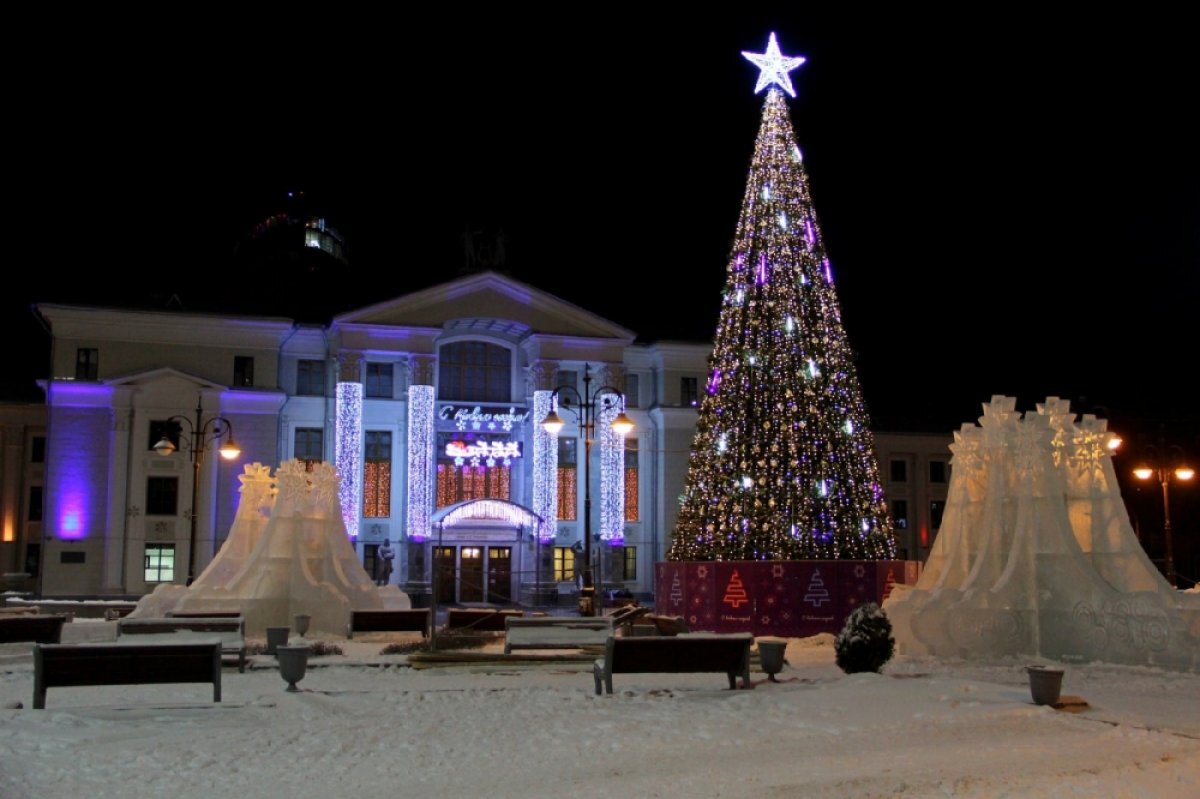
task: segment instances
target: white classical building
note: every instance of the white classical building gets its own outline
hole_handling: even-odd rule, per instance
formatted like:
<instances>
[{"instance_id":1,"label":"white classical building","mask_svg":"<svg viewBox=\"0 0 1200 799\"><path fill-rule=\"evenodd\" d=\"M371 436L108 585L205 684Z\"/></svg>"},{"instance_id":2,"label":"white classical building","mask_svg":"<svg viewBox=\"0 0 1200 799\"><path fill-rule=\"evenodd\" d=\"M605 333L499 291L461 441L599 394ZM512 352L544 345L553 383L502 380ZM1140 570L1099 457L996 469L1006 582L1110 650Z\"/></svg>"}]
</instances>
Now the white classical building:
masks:
<instances>
[{"instance_id":1,"label":"white classical building","mask_svg":"<svg viewBox=\"0 0 1200 799\"><path fill-rule=\"evenodd\" d=\"M368 572L375 572L378 548L388 538L397 552L391 579L419 600L431 593L435 562L442 602L561 602L576 590L590 493L593 568L600 586L645 595L653 591L653 564L663 558L675 520L711 344L678 342L634 343L635 333L530 285L487 271L344 314L327 325L303 325L284 318L256 318L41 304L36 308L53 337L52 375L45 383L47 414L5 437L25 444L3 476L5 496L43 502L28 525L20 517L0 549L5 572L36 571L34 588L47 596L138 595L200 573L229 533L244 464L277 465L288 458L333 462L342 480L343 519ZM932 543L924 474L931 451L946 459L947 436L897 439L879 455L889 488L909 500L895 507L912 516L898 531L909 557L922 558ZM597 419L587 469L579 396L594 400ZM242 454L232 463L217 456L216 434L228 425ZM555 439L538 424L555 402L565 426ZM607 424L622 408L636 426L623 440ZM166 435L179 449L166 457L153 448Z\"/></svg>"}]
</instances>

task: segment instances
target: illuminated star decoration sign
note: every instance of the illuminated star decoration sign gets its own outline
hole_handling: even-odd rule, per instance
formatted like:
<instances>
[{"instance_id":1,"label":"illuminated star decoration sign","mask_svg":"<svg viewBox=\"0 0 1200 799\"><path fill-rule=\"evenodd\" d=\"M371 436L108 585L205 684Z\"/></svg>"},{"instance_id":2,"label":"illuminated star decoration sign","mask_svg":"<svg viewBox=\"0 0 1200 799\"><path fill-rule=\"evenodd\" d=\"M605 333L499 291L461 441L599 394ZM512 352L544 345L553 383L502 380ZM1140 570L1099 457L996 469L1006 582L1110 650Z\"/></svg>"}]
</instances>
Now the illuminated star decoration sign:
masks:
<instances>
[{"instance_id":1,"label":"illuminated star decoration sign","mask_svg":"<svg viewBox=\"0 0 1200 799\"><path fill-rule=\"evenodd\" d=\"M781 54L777 43L775 35L772 31L765 53L760 54L743 51L741 54L761 70L755 90L756 94L774 84L779 86L791 96L796 96L793 86L788 73L799 67L807 60L803 57L786 57Z\"/></svg>"}]
</instances>

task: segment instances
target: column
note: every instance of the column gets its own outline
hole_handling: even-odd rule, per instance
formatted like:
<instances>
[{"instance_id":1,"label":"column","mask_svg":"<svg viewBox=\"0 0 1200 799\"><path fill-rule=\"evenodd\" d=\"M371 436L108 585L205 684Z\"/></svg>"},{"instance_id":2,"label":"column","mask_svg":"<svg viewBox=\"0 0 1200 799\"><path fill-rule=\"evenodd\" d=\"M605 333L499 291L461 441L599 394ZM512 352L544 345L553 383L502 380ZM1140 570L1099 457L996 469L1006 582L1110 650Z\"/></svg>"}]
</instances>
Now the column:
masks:
<instances>
[{"instance_id":1,"label":"column","mask_svg":"<svg viewBox=\"0 0 1200 799\"><path fill-rule=\"evenodd\" d=\"M361 355L357 353L342 353L337 356L338 378L336 389L335 460L339 483L339 504L347 533L351 539L357 539L362 507L362 418L363 386L361 380Z\"/></svg>"},{"instance_id":2,"label":"column","mask_svg":"<svg viewBox=\"0 0 1200 799\"><path fill-rule=\"evenodd\" d=\"M408 541L409 582L429 585L430 575L425 567L428 561L424 556L430 533L430 518L434 508L434 447L436 442L435 419L435 395L433 383L433 370L434 360L432 356L413 356L410 360L410 379L408 392L407 445L407 490L405 535Z\"/></svg>"}]
</instances>

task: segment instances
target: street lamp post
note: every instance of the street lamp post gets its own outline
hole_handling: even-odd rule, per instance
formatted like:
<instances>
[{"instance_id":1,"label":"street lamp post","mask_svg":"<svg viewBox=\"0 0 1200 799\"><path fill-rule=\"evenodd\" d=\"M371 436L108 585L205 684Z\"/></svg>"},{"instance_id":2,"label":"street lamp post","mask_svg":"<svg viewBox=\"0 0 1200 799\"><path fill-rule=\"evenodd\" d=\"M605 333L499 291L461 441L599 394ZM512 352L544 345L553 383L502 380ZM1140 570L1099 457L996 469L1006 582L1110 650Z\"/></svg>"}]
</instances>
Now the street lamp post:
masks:
<instances>
[{"instance_id":1,"label":"street lamp post","mask_svg":"<svg viewBox=\"0 0 1200 799\"><path fill-rule=\"evenodd\" d=\"M223 417L217 416L203 421L202 395L198 397L194 423L184 415L171 416L167 421L180 425L180 446L171 441L168 433L152 447L159 455L167 456L181 448L189 451L193 468L193 477L191 492L189 551L186 584L190 586L196 577L195 570L200 475L206 450L224 437L226 441L217 448L222 457L228 460L236 459L240 454L240 450L234 441L232 423ZM188 429L188 438L182 438L184 424Z\"/></svg>"},{"instance_id":2,"label":"street lamp post","mask_svg":"<svg viewBox=\"0 0 1200 799\"><path fill-rule=\"evenodd\" d=\"M610 386L600 386L593 392L590 387L592 380L589 364L585 364L583 380L584 388L582 394L573 386L565 385L557 387L552 394L553 401L566 397L568 401L561 406L575 415L585 439L583 479L585 490L584 517L583 584L580 591L579 612L581 616L595 616L595 585L592 569L591 496L590 483L590 453L595 434L595 428L598 412L614 408L619 409L619 413L611 425L613 430L622 435L631 431L634 425L624 412L622 392ZM565 424L553 407L558 403L552 401L552 408L542 422L544 429L556 437ZM569 402L572 394L576 402Z\"/></svg>"},{"instance_id":3,"label":"street lamp post","mask_svg":"<svg viewBox=\"0 0 1200 799\"><path fill-rule=\"evenodd\" d=\"M1172 586L1176 585L1169 497L1169 487L1173 478L1182 481L1190 481L1194 476L1194 470L1186 464L1182 447L1166 444L1165 432L1160 428L1158 443L1145 446L1143 461L1132 471L1137 478L1144 481L1156 478L1161 483L1164 518L1164 530L1166 562L1165 567L1167 580Z\"/></svg>"}]
</instances>

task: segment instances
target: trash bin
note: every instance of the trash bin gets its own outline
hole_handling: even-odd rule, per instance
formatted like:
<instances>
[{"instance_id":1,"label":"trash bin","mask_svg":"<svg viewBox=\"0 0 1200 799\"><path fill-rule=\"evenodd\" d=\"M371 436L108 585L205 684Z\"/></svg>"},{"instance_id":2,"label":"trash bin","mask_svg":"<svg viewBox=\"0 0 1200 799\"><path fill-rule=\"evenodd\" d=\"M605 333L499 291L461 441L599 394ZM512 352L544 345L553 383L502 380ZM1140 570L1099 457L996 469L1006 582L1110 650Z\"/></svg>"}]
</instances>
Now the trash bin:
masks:
<instances>
[{"instance_id":1,"label":"trash bin","mask_svg":"<svg viewBox=\"0 0 1200 799\"><path fill-rule=\"evenodd\" d=\"M756 640L760 657L760 669L767 674L770 681L777 682L774 675L781 672L784 664L787 639L763 637Z\"/></svg>"}]
</instances>

